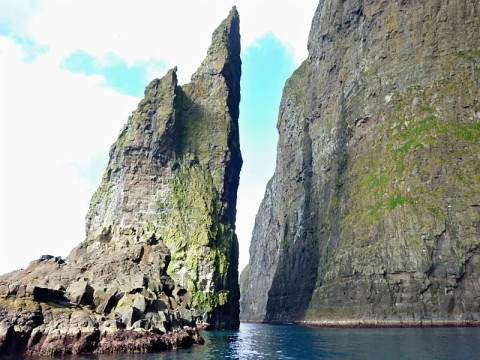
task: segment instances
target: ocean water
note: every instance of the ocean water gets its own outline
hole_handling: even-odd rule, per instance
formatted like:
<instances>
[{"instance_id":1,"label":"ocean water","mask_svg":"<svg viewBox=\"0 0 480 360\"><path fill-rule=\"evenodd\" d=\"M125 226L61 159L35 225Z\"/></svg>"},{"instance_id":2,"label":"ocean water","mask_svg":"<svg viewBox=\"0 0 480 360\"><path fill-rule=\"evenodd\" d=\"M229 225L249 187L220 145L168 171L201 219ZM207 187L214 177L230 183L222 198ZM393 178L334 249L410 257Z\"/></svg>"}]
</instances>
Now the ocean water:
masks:
<instances>
[{"instance_id":1,"label":"ocean water","mask_svg":"<svg viewBox=\"0 0 480 360\"><path fill-rule=\"evenodd\" d=\"M396 329L329 329L311 328L288 325L270 325L242 323L239 331L224 331L202 332L205 342L203 346L195 346L189 349L173 351L159 354L130 355L69 356L60 359L79 360L135 360L238 359L412 359L434 359L438 360L469 359L480 359L480 328L418 328Z\"/></svg>"}]
</instances>

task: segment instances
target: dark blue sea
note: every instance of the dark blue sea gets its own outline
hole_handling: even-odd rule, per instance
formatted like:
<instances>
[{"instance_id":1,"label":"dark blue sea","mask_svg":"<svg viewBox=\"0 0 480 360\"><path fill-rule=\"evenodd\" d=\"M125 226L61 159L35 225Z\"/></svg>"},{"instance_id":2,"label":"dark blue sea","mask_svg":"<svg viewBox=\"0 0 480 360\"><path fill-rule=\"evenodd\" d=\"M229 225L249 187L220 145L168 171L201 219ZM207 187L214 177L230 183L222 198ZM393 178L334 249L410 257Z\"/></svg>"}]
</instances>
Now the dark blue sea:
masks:
<instances>
[{"instance_id":1,"label":"dark blue sea","mask_svg":"<svg viewBox=\"0 0 480 360\"><path fill-rule=\"evenodd\" d=\"M202 335L205 339L205 345L188 349L157 354L133 355L72 356L61 358L72 360L157 360L172 359L176 360L197 359L358 359L439 359L480 359L480 328L418 328L396 329L323 329L284 325L267 325L242 323L239 331L225 331L203 332Z\"/></svg>"}]
</instances>

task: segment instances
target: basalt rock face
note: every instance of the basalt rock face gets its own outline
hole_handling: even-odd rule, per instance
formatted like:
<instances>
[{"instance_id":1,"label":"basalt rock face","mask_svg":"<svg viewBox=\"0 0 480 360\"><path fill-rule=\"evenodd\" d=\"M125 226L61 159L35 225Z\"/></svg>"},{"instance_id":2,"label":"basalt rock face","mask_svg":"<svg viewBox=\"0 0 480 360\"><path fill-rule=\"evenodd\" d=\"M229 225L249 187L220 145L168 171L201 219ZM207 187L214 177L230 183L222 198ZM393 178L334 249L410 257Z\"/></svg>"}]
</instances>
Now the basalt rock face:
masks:
<instances>
[{"instance_id":1,"label":"basalt rock face","mask_svg":"<svg viewBox=\"0 0 480 360\"><path fill-rule=\"evenodd\" d=\"M480 4L476 1L348 1L321 1L312 22L308 58L286 83L278 121L279 139L276 170L257 215L250 251L250 263L242 284L241 316L244 321L288 321L338 325L366 324L407 324L416 325L461 324L480 320L480 68Z\"/></svg>"},{"instance_id":2,"label":"basalt rock face","mask_svg":"<svg viewBox=\"0 0 480 360\"><path fill-rule=\"evenodd\" d=\"M87 240L69 256L69 261L82 263L91 251L101 248L107 251L136 244L145 244L147 253L157 243L164 243L172 253L167 273L178 283L193 294L192 305L200 322L208 323L211 328L238 328L238 245L235 233L236 197L242 160L240 155L238 124L241 74L239 18L235 8L214 33L207 57L187 85L177 85L176 70L170 71L163 79L151 81L145 92L145 97L130 118L110 152L110 161L100 186L92 200L86 220Z\"/></svg>"},{"instance_id":3,"label":"basalt rock face","mask_svg":"<svg viewBox=\"0 0 480 360\"><path fill-rule=\"evenodd\" d=\"M197 325L210 328L239 328L238 246L235 232L236 196L242 162L239 145L238 123L241 75L239 18L235 7L214 33L207 57L187 85L178 86L175 68L161 79L154 80L146 88L145 95L121 132L110 152L110 160L101 184L92 199L86 219L86 240L74 249L66 259L45 256L31 263L27 269L0 276L0 355L20 353L43 355L58 355L89 352L148 352L188 346L202 341L197 330Z\"/></svg>"}]
</instances>

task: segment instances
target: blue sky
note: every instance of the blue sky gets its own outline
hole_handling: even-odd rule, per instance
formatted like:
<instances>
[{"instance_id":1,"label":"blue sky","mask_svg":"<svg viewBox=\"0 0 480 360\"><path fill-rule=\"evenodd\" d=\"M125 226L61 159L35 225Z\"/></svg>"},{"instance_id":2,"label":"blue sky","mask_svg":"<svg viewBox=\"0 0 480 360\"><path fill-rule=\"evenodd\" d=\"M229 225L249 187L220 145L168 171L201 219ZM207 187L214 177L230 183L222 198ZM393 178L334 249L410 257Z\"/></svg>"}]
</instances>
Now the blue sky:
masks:
<instances>
[{"instance_id":1,"label":"blue sky","mask_svg":"<svg viewBox=\"0 0 480 360\"><path fill-rule=\"evenodd\" d=\"M64 256L84 238L84 219L90 198L98 185L108 160L108 150L143 94L144 87L155 77L161 77L171 67L178 66L180 82L185 84L205 56L213 30L225 18L234 2L225 0L196 1L188 0L158 2L151 0L105 0L100 3L92 0L12 0L0 3L0 122L1 126L0 155L5 174L0 179L0 223L1 231L0 273L27 266L27 262L47 253ZM255 217L267 182L275 169L277 135L276 124L279 104L284 82L305 57L308 32L317 0L275 2L271 0L260 1L238 0L236 4L241 16L242 50L242 97L239 121L242 153L244 160L238 197L237 232L240 244L240 269L248 263L248 248Z\"/></svg>"},{"instance_id":2,"label":"blue sky","mask_svg":"<svg viewBox=\"0 0 480 360\"><path fill-rule=\"evenodd\" d=\"M248 263L248 246L256 214L267 183L274 173L278 135L276 126L277 122L278 110L285 81L297 66L291 56L271 33L258 40L258 47L251 48L242 58L242 68L240 117L239 121L241 148L244 162L241 174L237 210L237 233L241 244L240 269Z\"/></svg>"},{"instance_id":3,"label":"blue sky","mask_svg":"<svg viewBox=\"0 0 480 360\"><path fill-rule=\"evenodd\" d=\"M113 88L122 93L133 96L141 97L145 87L145 79L147 79L147 67L146 63L138 62L131 65L112 54L108 62L101 63L94 55L85 52L81 50L77 50L66 57L61 65L65 69L67 69L73 72L82 73L86 75L91 75L96 74L104 77L106 85Z\"/></svg>"}]
</instances>

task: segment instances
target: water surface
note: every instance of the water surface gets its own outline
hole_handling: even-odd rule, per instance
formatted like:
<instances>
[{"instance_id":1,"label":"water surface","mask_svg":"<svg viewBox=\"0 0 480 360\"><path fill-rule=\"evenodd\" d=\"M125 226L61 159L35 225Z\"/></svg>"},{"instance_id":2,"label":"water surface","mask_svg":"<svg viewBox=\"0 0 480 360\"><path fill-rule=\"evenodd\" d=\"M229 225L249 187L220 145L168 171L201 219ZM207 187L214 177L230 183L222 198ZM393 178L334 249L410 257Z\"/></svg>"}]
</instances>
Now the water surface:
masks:
<instances>
[{"instance_id":1,"label":"water surface","mask_svg":"<svg viewBox=\"0 0 480 360\"><path fill-rule=\"evenodd\" d=\"M456 359L480 359L480 328L418 328L396 329L323 329L284 325L242 324L239 331L223 331L201 332L206 341L204 346L195 346L189 349L168 352L158 354L130 355L69 356L61 359L78 360L135 360L238 359L423 359L449 360Z\"/></svg>"}]
</instances>

